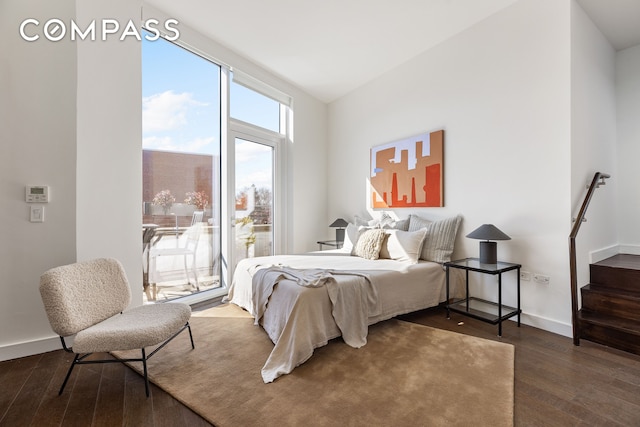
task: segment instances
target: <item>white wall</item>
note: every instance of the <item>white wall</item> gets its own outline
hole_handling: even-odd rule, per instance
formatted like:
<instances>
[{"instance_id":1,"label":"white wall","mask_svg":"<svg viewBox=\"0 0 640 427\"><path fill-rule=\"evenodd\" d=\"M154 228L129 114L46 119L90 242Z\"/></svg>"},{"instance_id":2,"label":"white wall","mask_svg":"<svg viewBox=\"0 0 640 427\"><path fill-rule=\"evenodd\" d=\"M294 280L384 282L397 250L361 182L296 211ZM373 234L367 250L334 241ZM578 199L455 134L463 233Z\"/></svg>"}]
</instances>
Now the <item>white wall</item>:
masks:
<instances>
[{"instance_id":1,"label":"white wall","mask_svg":"<svg viewBox=\"0 0 640 427\"><path fill-rule=\"evenodd\" d=\"M477 256L478 242L462 237L483 223L493 223L513 239L498 243L498 256L501 260L522 263L525 270L551 276L550 285L522 282L522 304L525 322L570 335L570 305L567 237L570 231L571 191L570 117L571 105L570 80L570 2L553 0L522 0L337 101L329 105L329 154L331 169L328 188L339 189L329 195L329 218L367 214L366 202L369 150L373 146L423 132L445 128L445 209L395 210L399 218L413 212L428 216L446 216L459 213L464 216L455 257ZM514 275L507 280L506 298L514 302Z\"/></svg>"},{"instance_id":2,"label":"white wall","mask_svg":"<svg viewBox=\"0 0 640 427\"><path fill-rule=\"evenodd\" d=\"M132 291L132 306L142 305L142 269L141 260L142 196L141 95L141 45L133 36L119 42L117 36L109 41L85 41L76 43L78 75L77 82L77 195L76 200L77 260L86 260L101 257L112 257L121 261L126 271ZM114 0L107 2L96 0L77 0L76 20L82 29L92 20L115 19L122 23L138 22L142 1Z\"/></svg>"},{"instance_id":3,"label":"white wall","mask_svg":"<svg viewBox=\"0 0 640 427\"><path fill-rule=\"evenodd\" d=\"M0 361L59 348L59 341L49 327L38 291L39 277L48 268L98 256L114 256L123 263L130 279L135 305L142 302L141 267L141 71L139 44L131 39L124 42L118 40L28 43L19 38L17 29L23 18L34 17L44 22L53 17L69 22L73 18L81 24L92 19L139 20L141 1L59 0L3 0L0 4L0 113L2 138L0 148L0 219L4 229L0 257L0 290L2 294L0 316ZM294 97L294 141L290 144L288 177L291 194L288 221L291 251L313 250L318 237L326 228L326 105L210 40L204 40L201 45L211 54ZM28 206L24 201L25 184L47 184L51 186L53 200L46 207L46 221L42 224L28 223Z\"/></svg>"},{"instance_id":4,"label":"white wall","mask_svg":"<svg viewBox=\"0 0 640 427\"><path fill-rule=\"evenodd\" d=\"M637 164L640 157L640 103L640 45L617 52L616 57L616 77L618 152L617 184L619 209L618 214L618 242L626 248L628 252L640 254L640 228L637 223L640 216L640 200L638 188L640 181L640 169Z\"/></svg>"},{"instance_id":5,"label":"white wall","mask_svg":"<svg viewBox=\"0 0 640 427\"><path fill-rule=\"evenodd\" d=\"M615 51L584 11L577 3L572 2L571 17L571 101L572 120L571 153L571 186L572 216L577 215L587 193L586 186L593 178L595 172L603 172L611 175L605 186L600 187L594 194L587 210L587 222L582 223L576 241L577 278L578 288L589 283L589 252L615 246L617 242L617 225L615 219L617 215L617 188L621 181L616 166L616 104L615 81Z\"/></svg>"},{"instance_id":6,"label":"white wall","mask_svg":"<svg viewBox=\"0 0 640 427\"><path fill-rule=\"evenodd\" d=\"M43 22L52 17L67 20L75 15L75 0L63 0L52 2L48 0L3 0L0 4L0 194L1 203L0 220L3 229L0 248L0 359L22 356L14 347L23 343L21 352L38 352L37 346L29 345L33 341L49 337L52 333L45 315L38 288L40 275L49 268L75 261L76 255L76 102L76 51L73 43L62 41L55 43L41 39L35 42L24 41L17 32L20 24L25 18L34 18ZM27 184L49 185L51 189L51 202L45 205L45 223L29 223L29 207L25 201L25 188ZM50 344L56 345L60 341L52 340Z\"/></svg>"}]
</instances>

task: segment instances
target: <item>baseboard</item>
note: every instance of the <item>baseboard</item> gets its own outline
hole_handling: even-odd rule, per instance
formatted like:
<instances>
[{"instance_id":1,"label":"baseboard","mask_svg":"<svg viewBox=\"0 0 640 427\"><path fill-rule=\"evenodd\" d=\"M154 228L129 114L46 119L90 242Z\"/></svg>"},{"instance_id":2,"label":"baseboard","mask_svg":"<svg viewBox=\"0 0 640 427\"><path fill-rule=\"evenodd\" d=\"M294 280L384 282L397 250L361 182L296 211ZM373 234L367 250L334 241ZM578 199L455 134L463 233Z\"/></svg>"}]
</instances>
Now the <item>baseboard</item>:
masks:
<instances>
[{"instance_id":1,"label":"baseboard","mask_svg":"<svg viewBox=\"0 0 640 427\"><path fill-rule=\"evenodd\" d=\"M603 260L618 254L640 255L640 245L626 244L619 244L599 249L589 252L590 259L590 263L595 263Z\"/></svg>"},{"instance_id":2,"label":"baseboard","mask_svg":"<svg viewBox=\"0 0 640 427\"><path fill-rule=\"evenodd\" d=\"M573 329L571 324L559 322L559 321L538 316L525 313L521 313L521 323L530 326L560 335L571 338L573 337ZM508 320L517 321L517 317L513 317Z\"/></svg>"},{"instance_id":3,"label":"baseboard","mask_svg":"<svg viewBox=\"0 0 640 427\"><path fill-rule=\"evenodd\" d=\"M636 245L624 244L618 245L619 249L619 253L635 255L640 255L640 246Z\"/></svg>"},{"instance_id":4,"label":"baseboard","mask_svg":"<svg viewBox=\"0 0 640 427\"><path fill-rule=\"evenodd\" d=\"M55 337L45 338L33 341L19 343L1 346L0 347L0 361L10 360L33 355L62 349L60 338L56 336Z\"/></svg>"},{"instance_id":5,"label":"baseboard","mask_svg":"<svg viewBox=\"0 0 640 427\"><path fill-rule=\"evenodd\" d=\"M596 250L590 252L589 255L590 260L589 261L590 264L598 262L618 254L621 253L621 249L620 245L614 245Z\"/></svg>"}]
</instances>

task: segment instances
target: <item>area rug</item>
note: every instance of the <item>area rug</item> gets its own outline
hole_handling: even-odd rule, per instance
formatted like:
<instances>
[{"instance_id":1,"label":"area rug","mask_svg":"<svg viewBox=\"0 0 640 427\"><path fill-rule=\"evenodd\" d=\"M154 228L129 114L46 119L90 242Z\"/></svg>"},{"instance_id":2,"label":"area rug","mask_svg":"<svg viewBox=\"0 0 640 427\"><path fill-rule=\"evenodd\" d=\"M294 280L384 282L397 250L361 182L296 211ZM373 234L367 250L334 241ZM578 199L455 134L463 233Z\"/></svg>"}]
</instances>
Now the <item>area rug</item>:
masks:
<instances>
[{"instance_id":1,"label":"area rug","mask_svg":"<svg viewBox=\"0 0 640 427\"><path fill-rule=\"evenodd\" d=\"M328 345L316 350L311 358L292 372L268 384L263 383L260 371L273 346L267 335L248 314L234 305L229 304L194 313L191 322L196 348L192 351L185 332L148 361L150 380L217 427L259 426L512 426L514 402L514 349L512 345L478 338L393 319L369 327L368 343L360 349L350 348L340 339L332 340ZM125 357L128 352L119 352L116 356Z\"/></svg>"}]
</instances>

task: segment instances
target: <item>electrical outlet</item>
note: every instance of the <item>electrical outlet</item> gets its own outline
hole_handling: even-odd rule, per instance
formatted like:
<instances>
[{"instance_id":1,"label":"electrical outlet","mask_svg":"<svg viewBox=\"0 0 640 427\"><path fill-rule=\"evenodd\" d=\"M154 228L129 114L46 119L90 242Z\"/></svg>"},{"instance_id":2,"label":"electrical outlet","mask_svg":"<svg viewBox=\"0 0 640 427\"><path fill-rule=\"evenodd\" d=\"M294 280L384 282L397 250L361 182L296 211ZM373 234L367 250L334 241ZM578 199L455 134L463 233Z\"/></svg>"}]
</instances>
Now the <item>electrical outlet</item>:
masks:
<instances>
[{"instance_id":1,"label":"electrical outlet","mask_svg":"<svg viewBox=\"0 0 640 427\"><path fill-rule=\"evenodd\" d=\"M531 273L531 272L521 270L520 273L520 279L523 281L530 281L532 276Z\"/></svg>"},{"instance_id":2,"label":"electrical outlet","mask_svg":"<svg viewBox=\"0 0 640 427\"><path fill-rule=\"evenodd\" d=\"M534 281L541 284L549 284L550 282L550 277L545 275L539 274L535 274L533 277Z\"/></svg>"}]
</instances>

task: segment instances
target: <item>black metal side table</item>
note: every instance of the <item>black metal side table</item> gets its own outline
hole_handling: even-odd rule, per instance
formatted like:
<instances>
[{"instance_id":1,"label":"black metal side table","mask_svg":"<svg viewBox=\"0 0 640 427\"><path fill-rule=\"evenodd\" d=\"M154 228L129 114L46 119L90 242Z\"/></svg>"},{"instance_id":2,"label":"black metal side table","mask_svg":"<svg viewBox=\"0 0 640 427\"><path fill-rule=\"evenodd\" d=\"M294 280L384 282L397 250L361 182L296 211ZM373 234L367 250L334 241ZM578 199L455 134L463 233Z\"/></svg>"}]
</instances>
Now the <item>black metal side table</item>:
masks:
<instances>
[{"instance_id":1,"label":"black metal side table","mask_svg":"<svg viewBox=\"0 0 640 427\"><path fill-rule=\"evenodd\" d=\"M319 250L323 250L324 245L337 248L338 249L342 248L343 243L342 241L332 240L328 240L324 241L316 241L319 246Z\"/></svg>"},{"instance_id":2,"label":"black metal side table","mask_svg":"<svg viewBox=\"0 0 640 427\"><path fill-rule=\"evenodd\" d=\"M517 322L519 328L521 312L520 305L520 273L521 265L512 263L502 262L498 262L495 264L484 264L479 262L478 258L468 258L445 263L446 273L446 302L447 318L450 318L450 310L489 323L498 325L498 335L502 337L502 321L506 320L517 315ZM470 296L469 293L469 271L498 276L498 303ZM517 307L511 307L502 304L502 273L515 270L517 274ZM449 302L450 294L450 268L460 269L465 270L465 298Z\"/></svg>"}]
</instances>

